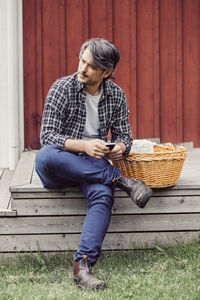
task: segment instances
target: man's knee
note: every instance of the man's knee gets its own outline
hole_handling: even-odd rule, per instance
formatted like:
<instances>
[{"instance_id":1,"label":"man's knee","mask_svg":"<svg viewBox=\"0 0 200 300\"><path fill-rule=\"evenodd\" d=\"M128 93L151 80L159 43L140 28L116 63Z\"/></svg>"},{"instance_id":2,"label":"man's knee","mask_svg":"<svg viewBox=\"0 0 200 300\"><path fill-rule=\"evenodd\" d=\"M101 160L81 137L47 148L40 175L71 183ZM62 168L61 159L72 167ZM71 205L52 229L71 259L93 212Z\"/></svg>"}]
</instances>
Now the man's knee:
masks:
<instances>
[{"instance_id":1,"label":"man's knee","mask_svg":"<svg viewBox=\"0 0 200 300\"><path fill-rule=\"evenodd\" d=\"M51 167L52 162L55 161L54 152L54 148L56 148L52 145L49 145L45 146L39 150L36 156L36 162L35 160L36 165L36 167L35 165L36 170L43 169L47 169L50 165Z\"/></svg>"},{"instance_id":2,"label":"man's knee","mask_svg":"<svg viewBox=\"0 0 200 300\"><path fill-rule=\"evenodd\" d=\"M113 189L109 186L101 184L94 184L94 187L90 189L90 190L87 196L88 198L88 206L90 207L97 204L103 204L110 208L111 210L114 201L113 198Z\"/></svg>"}]
</instances>

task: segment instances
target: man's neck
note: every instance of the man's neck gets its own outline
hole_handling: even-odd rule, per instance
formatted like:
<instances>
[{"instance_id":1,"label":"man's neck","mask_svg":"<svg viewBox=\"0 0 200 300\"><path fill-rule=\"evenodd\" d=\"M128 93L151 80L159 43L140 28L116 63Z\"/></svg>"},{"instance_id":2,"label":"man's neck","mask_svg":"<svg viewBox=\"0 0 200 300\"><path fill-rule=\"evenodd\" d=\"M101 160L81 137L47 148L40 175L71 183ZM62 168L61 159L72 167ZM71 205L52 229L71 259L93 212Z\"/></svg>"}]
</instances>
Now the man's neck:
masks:
<instances>
[{"instance_id":1,"label":"man's neck","mask_svg":"<svg viewBox=\"0 0 200 300\"><path fill-rule=\"evenodd\" d=\"M101 84L97 84L99 85L86 85L85 88L86 92L93 96L96 96L100 94L101 88Z\"/></svg>"}]
</instances>

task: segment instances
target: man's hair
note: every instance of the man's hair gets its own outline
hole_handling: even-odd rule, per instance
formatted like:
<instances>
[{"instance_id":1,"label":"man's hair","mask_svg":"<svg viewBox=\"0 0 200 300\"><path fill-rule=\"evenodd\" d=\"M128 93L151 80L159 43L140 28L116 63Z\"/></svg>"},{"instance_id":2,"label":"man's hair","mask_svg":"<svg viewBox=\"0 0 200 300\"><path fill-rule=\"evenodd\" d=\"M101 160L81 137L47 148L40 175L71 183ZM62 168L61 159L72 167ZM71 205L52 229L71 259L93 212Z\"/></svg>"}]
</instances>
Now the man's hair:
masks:
<instances>
[{"instance_id":1,"label":"man's hair","mask_svg":"<svg viewBox=\"0 0 200 300\"><path fill-rule=\"evenodd\" d=\"M81 47L79 57L80 58L81 58L84 51L89 47L90 50L93 57L94 63L104 71L107 70L113 70L113 71L110 76L106 77L109 78L114 78L114 70L120 58L120 54L118 48L111 42L102 38L94 38L87 40Z\"/></svg>"}]
</instances>

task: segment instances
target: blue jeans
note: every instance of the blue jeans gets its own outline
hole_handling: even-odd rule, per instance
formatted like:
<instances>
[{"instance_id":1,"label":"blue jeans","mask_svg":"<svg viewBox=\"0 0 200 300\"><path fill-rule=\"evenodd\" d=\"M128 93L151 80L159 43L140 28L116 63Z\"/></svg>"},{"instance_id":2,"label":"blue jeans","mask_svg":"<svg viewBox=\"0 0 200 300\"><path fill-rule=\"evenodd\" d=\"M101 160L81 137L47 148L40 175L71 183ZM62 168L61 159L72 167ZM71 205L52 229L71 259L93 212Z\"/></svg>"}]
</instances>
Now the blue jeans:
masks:
<instances>
[{"instance_id":1,"label":"blue jeans","mask_svg":"<svg viewBox=\"0 0 200 300\"><path fill-rule=\"evenodd\" d=\"M75 254L75 262L81 259L83 255L87 255L93 265L95 264L101 253L101 247L109 225L110 221L112 205L113 205L113 185L112 180L120 176L120 170L111 165L106 159L97 159L85 154L80 156L53 145L44 146L37 154L36 159L36 170L41 180L44 187L49 188L53 188L73 186L79 186L81 190L88 199L88 210L82 230L80 241L80 247Z\"/></svg>"}]
</instances>

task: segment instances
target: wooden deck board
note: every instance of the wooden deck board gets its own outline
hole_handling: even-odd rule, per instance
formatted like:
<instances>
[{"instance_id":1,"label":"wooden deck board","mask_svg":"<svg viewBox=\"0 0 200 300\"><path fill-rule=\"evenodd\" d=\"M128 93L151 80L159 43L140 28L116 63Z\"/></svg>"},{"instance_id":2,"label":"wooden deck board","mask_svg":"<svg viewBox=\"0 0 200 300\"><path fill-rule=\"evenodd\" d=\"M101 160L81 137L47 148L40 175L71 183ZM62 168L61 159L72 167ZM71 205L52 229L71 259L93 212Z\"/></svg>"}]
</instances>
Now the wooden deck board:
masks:
<instances>
[{"instance_id":1,"label":"wooden deck board","mask_svg":"<svg viewBox=\"0 0 200 300\"><path fill-rule=\"evenodd\" d=\"M191 214L187 214L187 219L185 214L168 214L162 215L158 214L148 215L113 215L112 220L109 227L108 232L114 232L118 233L123 232L146 232L179 231L198 231L200 228L200 214L196 213ZM85 216L55 216L29 217L23 218L25 217L9 218L6 220L0 217L0 235L7 234L32 234L33 232L36 234L47 234L64 233L62 234L80 233L84 222Z\"/></svg>"},{"instance_id":2,"label":"wooden deck board","mask_svg":"<svg viewBox=\"0 0 200 300\"><path fill-rule=\"evenodd\" d=\"M17 217L13 218L3 217L0 218L0 251L4 252L27 251L37 251L38 247L43 251L53 251L74 250L78 248L80 235L85 216L87 212L87 200L77 187L58 189L44 189L34 169L34 163L36 152L24 152L13 178L10 188L12 199L12 210L16 211ZM186 241L193 238L198 238L200 229L200 149L194 149L189 151L178 183L175 187L160 189L154 189L152 197L144 209L138 208L124 192L118 189L114 191L115 198L110 225L103 245L103 249L113 249L150 248L154 247L156 243L163 245L168 245L175 244L179 241Z\"/></svg>"},{"instance_id":3,"label":"wooden deck board","mask_svg":"<svg viewBox=\"0 0 200 300\"><path fill-rule=\"evenodd\" d=\"M3 175L4 169L2 168L0 168L0 181L2 176Z\"/></svg>"},{"instance_id":4,"label":"wooden deck board","mask_svg":"<svg viewBox=\"0 0 200 300\"><path fill-rule=\"evenodd\" d=\"M192 151L188 151L186 160L183 166L183 169L180 177L178 182L178 186L185 186L183 185L193 188L200 188L200 149L193 149Z\"/></svg>"},{"instance_id":5,"label":"wooden deck board","mask_svg":"<svg viewBox=\"0 0 200 300\"><path fill-rule=\"evenodd\" d=\"M23 152L20 160L16 169L10 185L10 190L12 190L12 187L24 185L29 184L31 183L34 166L35 159L36 153L35 151L25 151L27 152Z\"/></svg>"},{"instance_id":6,"label":"wooden deck board","mask_svg":"<svg viewBox=\"0 0 200 300\"><path fill-rule=\"evenodd\" d=\"M7 169L1 169L0 176L0 211L4 210L4 211L8 209L11 196L9 189L10 183L14 172Z\"/></svg>"}]
</instances>

